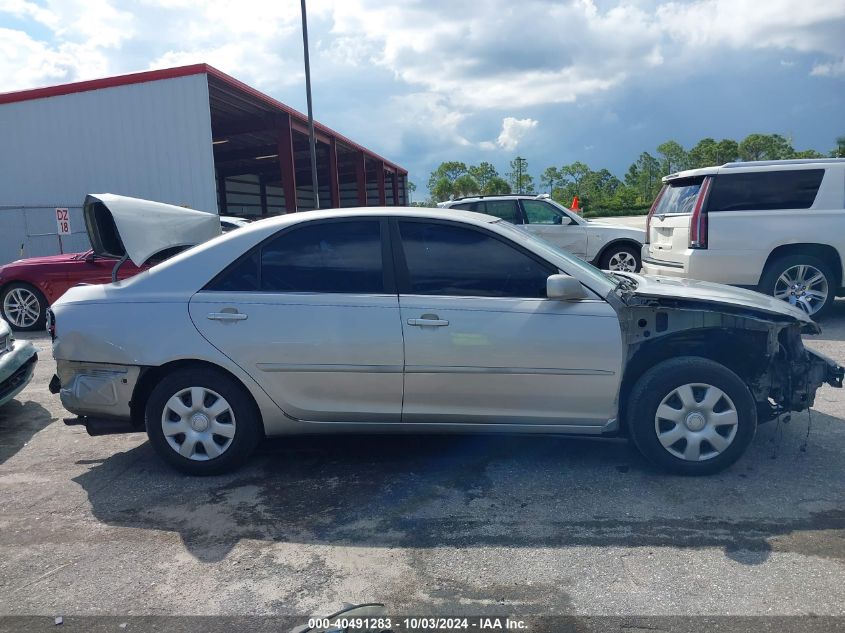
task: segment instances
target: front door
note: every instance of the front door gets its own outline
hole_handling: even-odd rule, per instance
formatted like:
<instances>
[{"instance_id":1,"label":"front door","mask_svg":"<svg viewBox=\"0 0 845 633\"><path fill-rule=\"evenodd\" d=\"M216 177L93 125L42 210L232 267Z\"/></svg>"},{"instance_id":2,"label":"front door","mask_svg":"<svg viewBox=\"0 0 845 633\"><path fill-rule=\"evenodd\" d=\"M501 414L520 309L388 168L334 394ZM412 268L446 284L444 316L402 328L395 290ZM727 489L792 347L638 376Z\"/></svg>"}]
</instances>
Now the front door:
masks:
<instances>
[{"instance_id":1,"label":"front door","mask_svg":"<svg viewBox=\"0 0 845 633\"><path fill-rule=\"evenodd\" d=\"M405 345L405 392L402 422L547 424L601 427L616 414L616 397L622 363L621 331L615 311L604 300L561 301L545 299L546 277L559 271L501 236L480 229L445 222L407 219L397 221L403 256L398 278Z\"/></svg>"},{"instance_id":2,"label":"front door","mask_svg":"<svg viewBox=\"0 0 845 633\"><path fill-rule=\"evenodd\" d=\"M587 257L587 237L586 228L550 204L541 200L529 200L523 199L521 202L525 217L525 229L531 233L583 259Z\"/></svg>"},{"instance_id":3,"label":"front door","mask_svg":"<svg viewBox=\"0 0 845 633\"><path fill-rule=\"evenodd\" d=\"M388 222L377 219L314 221L286 229L234 263L191 300L190 313L197 328L208 340L252 376L287 414L300 420L332 422L398 422L401 416L403 348L397 295L392 288L392 266L381 238Z\"/></svg>"}]
</instances>

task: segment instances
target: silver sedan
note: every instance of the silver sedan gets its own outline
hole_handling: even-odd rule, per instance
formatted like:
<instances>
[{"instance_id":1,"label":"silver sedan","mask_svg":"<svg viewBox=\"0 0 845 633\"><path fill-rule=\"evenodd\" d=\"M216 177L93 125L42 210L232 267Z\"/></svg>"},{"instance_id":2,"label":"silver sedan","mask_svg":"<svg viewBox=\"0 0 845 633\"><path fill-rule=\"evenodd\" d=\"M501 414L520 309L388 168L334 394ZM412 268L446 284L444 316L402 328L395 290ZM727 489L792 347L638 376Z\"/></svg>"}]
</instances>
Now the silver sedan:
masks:
<instances>
[{"instance_id":1,"label":"silver sedan","mask_svg":"<svg viewBox=\"0 0 845 633\"><path fill-rule=\"evenodd\" d=\"M241 465L264 436L298 433L375 432L486 432L628 436L648 459L664 468L684 474L714 473L737 461L753 438L756 426L784 411L806 409L821 384L842 385L842 368L802 347L801 332L817 332L817 327L802 311L763 295L718 285L629 274L608 274L492 216L450 210L369 208L302 213L260 221L195 247L125 282L73 288L54 305L50 323L58 369L52 387L90 433L145 432L164 461L190 474L218 473ZM106 222L101 211L88 219L102 244L121 244L108 230L120 231L120 218ZM167 247L166 234L144 243Z\"/></svg>"}]
</instances>

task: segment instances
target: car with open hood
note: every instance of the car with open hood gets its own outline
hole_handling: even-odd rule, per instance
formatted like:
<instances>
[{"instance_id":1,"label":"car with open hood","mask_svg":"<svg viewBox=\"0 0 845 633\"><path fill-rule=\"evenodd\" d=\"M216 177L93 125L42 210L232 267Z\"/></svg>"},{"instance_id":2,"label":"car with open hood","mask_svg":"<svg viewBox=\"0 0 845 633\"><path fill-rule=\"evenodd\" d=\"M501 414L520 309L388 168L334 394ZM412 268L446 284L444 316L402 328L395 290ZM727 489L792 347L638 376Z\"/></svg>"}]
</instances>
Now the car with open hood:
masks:
<instances>
[{"instance_id":1,"label":"car with open hood","mask_svg":"<svg viewBox=\"0 0 845 633\"><path fill-rule=\"evenodd\" d=\"M25 387L31 381L37 361L37 350L30 341L16 340L12 331L8 324L0 317L0 407L16 397Z\"/></svg>"},{"instance_id":2,"label":"car with open hood","mask_svg":"<svg viewBox=\"0 0 845 633\"><path fill-rule=\"evenodd\" d=\"M604 272L498 218L466 211L387 207L306 212L259 221L189 249L132 278L105 285L72 287L53 307L49 322L57 371L50 388L76 417L65 422L85 426L90 434L145 431L159 455L174 467L193 474L220 473L242 464L263 437L288 434L399 432L524 433L629 437L650 461L676 473L714 473L734 463L749 446L758 423L784 412L808 409L822 384L842 387L843 370L837 363L804 348L800 334L820 331L802 310L750 291L696 281ZM91 216L93 244L119 257L133 245L105 210ZM167 231L161 231L159 249L167 242Z\"/></svg>"},{"instance_id":3,"label":"car with open hood","mask_svg":"<svg viewBox=\"0 0 845 633\"><path fill-rule=\"evenodd\" d=\"M70 288L79 284L97 284L110 282L118 259L104 249L94 249L84 252L23 259L0 266L0 315L7 320L13 329L26 331L43 330L48 307ZM162 260L173 253L220 234L221 224L218 215L146 200L111 194L96 194L87 196L83 208L83 215L87 218L101 207L108 208L133 248L144 241L149 233L148 227L160 224L172 232L165 247L151 244L137 253L146 257L131 258L120 266L117 274L121 279L130 277Z\"/></svg>"}]
</instances>

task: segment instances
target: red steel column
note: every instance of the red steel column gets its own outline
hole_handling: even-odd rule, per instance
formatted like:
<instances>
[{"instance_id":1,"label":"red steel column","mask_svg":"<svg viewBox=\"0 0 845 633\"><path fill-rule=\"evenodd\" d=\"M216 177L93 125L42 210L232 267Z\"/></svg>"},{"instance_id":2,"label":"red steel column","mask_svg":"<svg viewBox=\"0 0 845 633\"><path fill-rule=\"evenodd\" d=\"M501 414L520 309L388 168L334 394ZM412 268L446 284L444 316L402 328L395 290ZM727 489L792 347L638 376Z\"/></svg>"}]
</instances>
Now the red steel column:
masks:
<instances>
[{"instance_id":1,"label":"red steel column","mask_svg":"<svg viewBox=\"0 0 845 633\"><path fill-rule=\"evenodd\" d=\"M379 200L379 206L386 206L385 176L384 169L384 165L383 161L377 161L377 185Z\"/></svg>"},{"instance_id":2,"label":"red steel column","mask_svg":"<svg viewBox=\"0 0 845 633\"><path fill-rule=\"evenodd\" d=\"M282 188L284 193L286 212L297 212L297 199L293 142L290 115L284 115L279 118L278 152L281 174Z\"/></svg>"},{"instance_id":3,"label":"red steel column","mask_svg":"<svg viewBox=\"0 0 845 633\"><path fill-rule=\"evenodd\" d=\"M329 185L331 205L332 208L340 208L339 178L336 139L332 137L329 144L329 163L330 181Z\"/></svg>"},{"instance_id":4,"label":"red steel column","mask_svg":"<svg viewBox=\"0 0 845 633\"><path fill-rule=\"evenodd\" d=\"M392 178L392 186L393 202L394 206L400 206L399 187L399 175L398 170L394 170Z\"/></svg>"},{"instance_id":5,"label":"red steel column","mask_svg":"<svg viewBox=\"0 0 845 633\"><path fill-rule=\"evenodd\" d=\"M355 159L355 166L358 200L359 206L367 206L368 202L367 195L367 189L366 166L364 152L359 152Z\"/></svg>"}]
</instances>

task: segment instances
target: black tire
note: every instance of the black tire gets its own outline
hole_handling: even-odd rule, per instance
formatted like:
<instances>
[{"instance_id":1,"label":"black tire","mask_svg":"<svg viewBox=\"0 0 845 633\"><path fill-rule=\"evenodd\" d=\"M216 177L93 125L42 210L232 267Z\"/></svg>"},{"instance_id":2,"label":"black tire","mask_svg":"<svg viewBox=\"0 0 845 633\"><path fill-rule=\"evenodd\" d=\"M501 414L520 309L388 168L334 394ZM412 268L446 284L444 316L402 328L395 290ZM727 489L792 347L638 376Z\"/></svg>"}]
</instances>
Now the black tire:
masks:
<instances>
[{"instance_id":1,"label":"black tire","mask_svg":"<svg viewBox=\"0 0 845 633\"><path fill-rule=\"evenodd\" d=\"M633 257L636 263L635 268L632 272L638 272L642 269L641 256L641 250L631 244L612 244L603 252L599 261L599 267L603 270L610 270L611 261L615 255L624 253Z\"/></svg>"},{"instance_id":2,"label":"black tire","mask_svg":"<svg viewBox=\"0 0 845 633\"><path fill-rule=\"evenodd\" d=\"M629 435L640 452L652 463L668 471L683 475L707 475L716 473L730 466L742 456L755 435L757 423L756 405L748 388L741 378L725 366L705 358L688 356L668 360L660 363L641 376L631 392L626 410L626 418ZM736 409L737 427L732 441L721 453L702 461L688 461L673 454L663 446L658 438L656 415L662 401L680 386L701 383L716 387L729 397Z\"/></svg>"},{"instance_id":3,"label":"black tire","mask_svg":"<svg viewBox=\"0 0 845 633\"><path fill-rule=\"evenodd\" d=\"M244 387L224 373L210 368L200 367L180 369L164 377L153 390L147 402L145 413L146 428L149 440L160 457L171 466L184 473L198 476L222 474L236 469L245 463L263 437L263 427L260 414L254 402ZM167 403L173 396L190 387L199 387L218 393L229 405L235 421L231 442L219 456L201 461L180 455L171 445L165 435L162 418ZM204 447L200 450L198 441L196 453L206 454ZM225 437L213 436L213 441L218 442ZM183 433L182 442L186 439ZM179 435L173 440L178 441Z\"/></svg>"},{"instance_id":4,"label":"black tire","mask_svg":"<svg viewBox=\"0 0 845 633\"><path fill-rule=\"evenodd\" d=\"M792 267L800 265L807 265L815 267L825 278L828 288L828 293L826 301L817 311L810 315L815 321L822 318L829 310L839 289L839 284L837 276L830 266L824 261L811 255L804 255L798 254L779 258L769 263L764 271L758 286L759 291L773 297L776 284L780 276Z\"/></svg>"},{"instance_id":5,"label":"black tire","mask_svg":"<svg viewBox=\"0 0 845 633\"><path fill-rule=\"evenodd\" d=\"M0 295L0 313L5 320L9 323L13 330L22 331L33 331L44 330L46 325L46 313L48 306L48 302L42 292L32 285L22 282L13 282L5 287ZM5 307L6 297L19 288L26 291L32 295L38 302L39 316L32 324L25 326L21 326L15 325L10 317L6 314Z\"/></svg>"}]
</instances>

